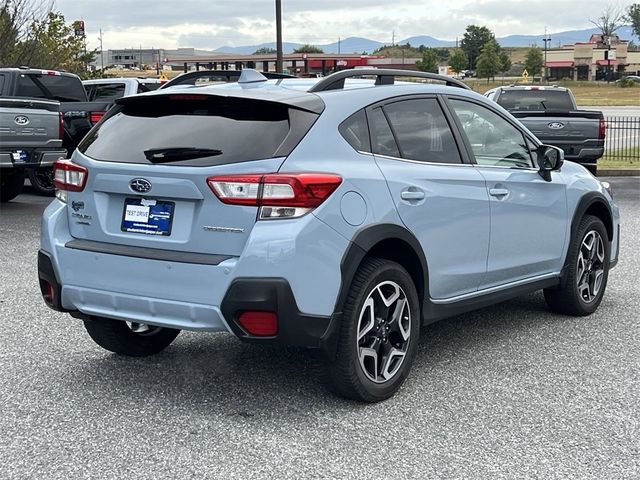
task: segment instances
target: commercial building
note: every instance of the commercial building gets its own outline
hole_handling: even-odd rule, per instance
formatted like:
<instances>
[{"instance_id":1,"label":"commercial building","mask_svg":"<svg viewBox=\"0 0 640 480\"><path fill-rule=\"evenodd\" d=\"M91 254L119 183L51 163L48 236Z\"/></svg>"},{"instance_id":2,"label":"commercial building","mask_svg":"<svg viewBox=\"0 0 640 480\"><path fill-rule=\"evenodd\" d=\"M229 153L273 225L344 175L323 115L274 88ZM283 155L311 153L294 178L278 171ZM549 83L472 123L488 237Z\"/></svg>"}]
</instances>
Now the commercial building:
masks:
<instances>
[{"instance_id":1,"label":"commercial building","mask_svg":"<svg viewBox=\"0 0 640 480\"><path fill-rule=\"evenodd\" d=\"M623 74L640 74L640 50L630 50L628 42L621 40L616 36L604 41L601 35L593 35L588 42L573 44L554 49L547 50L545 54L546 58L547 76L551 79L596 80L616 79Z\"/></svg>"}]
</instances>

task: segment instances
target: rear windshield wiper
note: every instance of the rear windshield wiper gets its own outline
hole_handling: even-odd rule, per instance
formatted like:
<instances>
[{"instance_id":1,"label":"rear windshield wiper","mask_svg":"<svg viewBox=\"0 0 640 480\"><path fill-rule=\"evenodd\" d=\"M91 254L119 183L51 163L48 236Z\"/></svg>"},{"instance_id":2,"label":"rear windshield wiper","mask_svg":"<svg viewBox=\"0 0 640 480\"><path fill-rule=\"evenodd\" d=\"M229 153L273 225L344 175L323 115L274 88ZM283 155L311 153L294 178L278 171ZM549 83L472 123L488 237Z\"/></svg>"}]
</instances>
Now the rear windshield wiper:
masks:
<instances>
[{"instance_id":1,"label":"rear windshield wiper","mask_svg":"<svg viewBox=\"0 0 640 480\"><path fill-rule=\"evenodd\" d=\"M193 159L213 156L217 156L223 154L222 150L216 149L197 148L189 147L176 147L174 148L165 148L151 149L144 151L145 156L151 163L159 163Z\"/></svg>"}]
</instances>

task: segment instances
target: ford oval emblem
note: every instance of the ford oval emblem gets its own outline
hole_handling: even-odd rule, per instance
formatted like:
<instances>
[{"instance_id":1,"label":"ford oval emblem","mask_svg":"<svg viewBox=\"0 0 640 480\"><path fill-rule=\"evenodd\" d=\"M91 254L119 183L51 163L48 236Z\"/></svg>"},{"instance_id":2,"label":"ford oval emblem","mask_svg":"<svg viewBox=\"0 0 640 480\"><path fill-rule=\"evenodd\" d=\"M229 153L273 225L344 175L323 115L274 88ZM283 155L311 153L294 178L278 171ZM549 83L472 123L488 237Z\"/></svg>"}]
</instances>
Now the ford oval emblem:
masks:
<instances>
[{"instance_id":1,"label":"ford oval emblem","mask_svg":"<svg viewBox=\"0 0 640 480\"><path fill-rule=\"evenodd\" d=\"M30 121L28 117L24 115L19 115L14 118L14 123L21 126L24 126L30 123Z\"/></svg>"},{"instance_id":2,"label":"ford oval emblem","mask_svg":"<svg viewBox=\"0 0 640 480\"><path fill-rule=\"evenodd\" d=\"M132 190L138 193L146 193L150 191L152 187L151 183L147 180L143 178L136 178L131 180L129 184Z\"/></svg>"},{"instance_id":3,"label":"ford oval emblem","mask_svg":"<svg viewBox=\"0 0 640 480\"><path fill-rule=\"evenodd\" d=\"M547 124L550 129L554 129L556 130L564 128L565 125L563 123L559 122L551 122Z\"/></svg>"}]
</instances>

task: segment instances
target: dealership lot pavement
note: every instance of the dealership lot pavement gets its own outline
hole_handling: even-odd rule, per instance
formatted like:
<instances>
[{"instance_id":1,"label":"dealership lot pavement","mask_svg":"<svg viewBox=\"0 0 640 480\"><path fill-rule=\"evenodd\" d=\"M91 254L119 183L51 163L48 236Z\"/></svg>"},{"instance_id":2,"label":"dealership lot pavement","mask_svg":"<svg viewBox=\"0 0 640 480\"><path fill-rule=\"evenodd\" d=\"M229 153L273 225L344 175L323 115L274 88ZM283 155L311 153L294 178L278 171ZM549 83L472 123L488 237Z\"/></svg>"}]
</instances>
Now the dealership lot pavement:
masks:
<instances>
[{"instance_id":1,"label":"dealership lot pavement","mask_svg":"<svg viewBox=\"0 0 640 480\"><path fill-rule=\"evenodd\" d=\"M425 327L413 373L397 396L380 405L359 405L333 397L314 382L311 357L301 350L264 348L243 344L228 335L183 333L163 354L147 359L120 358L98 348L85 333L79 321L45 308L37 287L36 257L40 214L50 199L24 194L0 211L0 319L0 479L151 478L504 478L640 478L640 177L610 179L623 216L621 262L612 272L604 302L594 316L577 319L550 314L538 293Z\"/></svg>"}]
</instances>

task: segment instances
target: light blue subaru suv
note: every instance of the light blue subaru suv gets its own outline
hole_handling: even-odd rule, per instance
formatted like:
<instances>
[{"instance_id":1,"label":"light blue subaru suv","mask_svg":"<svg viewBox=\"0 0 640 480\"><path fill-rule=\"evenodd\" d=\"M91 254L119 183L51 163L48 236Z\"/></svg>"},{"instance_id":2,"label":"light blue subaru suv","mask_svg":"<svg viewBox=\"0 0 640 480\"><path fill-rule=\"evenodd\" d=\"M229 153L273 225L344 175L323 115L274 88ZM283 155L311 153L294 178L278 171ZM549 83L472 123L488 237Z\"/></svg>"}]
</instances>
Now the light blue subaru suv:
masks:
<instances>
[{"instance_id":1,"label":"light blue subaru suv","mask_svg":"<svg viewBox=\"0 0 640 480\"><path fill-rule=\"evenodd\" d=\"M183 330L229 332L244 341L302 346L322 351L324 375L333 392L369 403L393 396L406 378L416 354L421 325L543 288L548 307L561 314L588 315L595 311L604 296L609 270L618 261L619 211L608 188L576 163L564 162L561 149L543 145L504 109L451 78L411 71L414 81L397 82L409 72L388 70L343 70L320 80L298 79L268 80L254 70L245 70L238 83L214 86L178 87L122 99L85 138L71 158L55 164L57 197L44 213L38 262L41 292L47 305L81 319L93 341L116 354L141 356L159 353Z\"/></svg>"}]
</instances>

